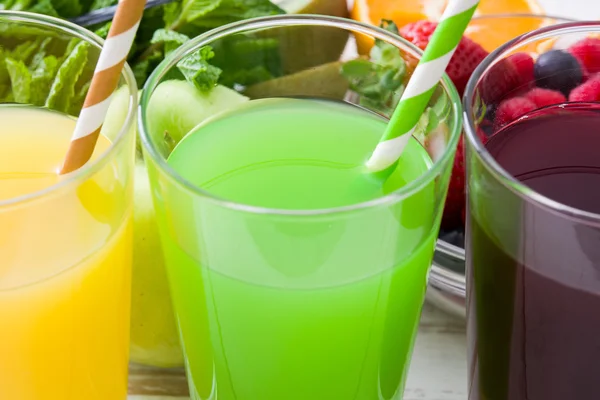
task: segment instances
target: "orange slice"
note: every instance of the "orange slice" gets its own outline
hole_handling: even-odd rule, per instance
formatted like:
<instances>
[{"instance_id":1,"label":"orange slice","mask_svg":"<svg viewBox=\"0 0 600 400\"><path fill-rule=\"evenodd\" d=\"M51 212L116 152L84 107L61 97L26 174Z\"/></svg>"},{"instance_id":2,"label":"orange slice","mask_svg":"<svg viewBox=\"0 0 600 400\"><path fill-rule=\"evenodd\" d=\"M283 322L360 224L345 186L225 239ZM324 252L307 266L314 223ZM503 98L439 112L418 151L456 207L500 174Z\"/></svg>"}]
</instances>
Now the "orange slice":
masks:
<instances>
[{"instance_id":1,"label":"orange slice","mask_svg":"<svg viewBox=\"0 0 600 400\"><path fill-rule=\"evenodd\" d=\"M351 17L356 20L378 26L382 19L392 20L400 27L413 22L424 19L436 21L440 18L448 0L355 0L351 13ZM541 14L543 10L536 0L482 0L475 15L487 15L505 13L518 13ZM509 32L501 23L493 21L491 29L498 29L502 34L502 41L496 38L489 41L481 35L472 32L473 38L489 51L504 42L511 39L520 34L539 27L533 21L529 20L515 27L511 27ZM372 39L361 35L357 35L357 43L360 54L367 54L373 43Z\"/></svg>"}]
</instances>

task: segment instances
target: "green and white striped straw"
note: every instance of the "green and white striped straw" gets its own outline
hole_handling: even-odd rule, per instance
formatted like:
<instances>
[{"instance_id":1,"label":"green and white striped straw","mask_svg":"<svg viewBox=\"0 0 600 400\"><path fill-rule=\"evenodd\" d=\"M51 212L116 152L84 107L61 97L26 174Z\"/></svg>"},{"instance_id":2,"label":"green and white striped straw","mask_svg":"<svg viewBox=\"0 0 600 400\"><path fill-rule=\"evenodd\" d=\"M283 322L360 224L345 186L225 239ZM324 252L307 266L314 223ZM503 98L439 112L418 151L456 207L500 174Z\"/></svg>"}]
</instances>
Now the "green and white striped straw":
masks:
<instances>
[{"instance_id":1,"label":"green and white striped straw","mask_svg":"<svg viewBox=\"0 0 600 400\"><path fill-rule=\"evenodd\" d=\"M423 55L412 76L392 116L385 132L366 165L367 169L371 172L377 172L389 168L397 162L408 142L421 116L425 110L431 98L471 19L478 5L479 0L450 0L425 50Z\"/></svg>"}]
</instances>

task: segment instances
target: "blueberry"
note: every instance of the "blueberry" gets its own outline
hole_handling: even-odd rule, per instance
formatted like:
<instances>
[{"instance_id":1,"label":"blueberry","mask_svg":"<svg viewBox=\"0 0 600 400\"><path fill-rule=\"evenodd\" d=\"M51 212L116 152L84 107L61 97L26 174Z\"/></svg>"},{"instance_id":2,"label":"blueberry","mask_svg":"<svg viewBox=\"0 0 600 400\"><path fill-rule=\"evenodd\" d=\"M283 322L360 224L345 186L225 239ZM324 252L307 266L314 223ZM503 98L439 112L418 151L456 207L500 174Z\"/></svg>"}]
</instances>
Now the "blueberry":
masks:
<instances>
[{"instance_id":1,"label":"blueberry","mask_svg":"<svg viewBox=\"0 0 600 400\"><path fill-rule=\"evenodd\" d=\"M583 75L582 70L576 58L569 53L562 50L551 50L539 56L534 67L534 75L538 86L544 88L560 91L567 96L571 90L580 84L583 79Z\"/></svg>"}]
</instances>

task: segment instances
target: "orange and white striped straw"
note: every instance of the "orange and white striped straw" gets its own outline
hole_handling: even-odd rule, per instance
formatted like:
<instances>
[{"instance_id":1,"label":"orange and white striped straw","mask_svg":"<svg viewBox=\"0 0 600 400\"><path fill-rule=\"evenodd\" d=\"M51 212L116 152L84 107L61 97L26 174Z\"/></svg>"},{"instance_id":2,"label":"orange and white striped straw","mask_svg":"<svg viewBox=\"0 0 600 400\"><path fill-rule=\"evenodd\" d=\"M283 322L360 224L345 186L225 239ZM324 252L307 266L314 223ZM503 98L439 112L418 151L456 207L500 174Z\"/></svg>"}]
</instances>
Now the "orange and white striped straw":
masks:
<instances>
[{"instance_id":1,"label":"orange and white striped straw","mask_svg":"<svg viewBox=\"0 0 600 400\"><path fill-rule=\"evenodd\" d=\"M91 157L108 110L113 92L117 87L121 73L136 34L147 0L120 0L111 26L92 78L91 84L78 119L76 125L64 163L60 172L62 174L69 173L83 166Z\"/></svg>"}]
</instances>

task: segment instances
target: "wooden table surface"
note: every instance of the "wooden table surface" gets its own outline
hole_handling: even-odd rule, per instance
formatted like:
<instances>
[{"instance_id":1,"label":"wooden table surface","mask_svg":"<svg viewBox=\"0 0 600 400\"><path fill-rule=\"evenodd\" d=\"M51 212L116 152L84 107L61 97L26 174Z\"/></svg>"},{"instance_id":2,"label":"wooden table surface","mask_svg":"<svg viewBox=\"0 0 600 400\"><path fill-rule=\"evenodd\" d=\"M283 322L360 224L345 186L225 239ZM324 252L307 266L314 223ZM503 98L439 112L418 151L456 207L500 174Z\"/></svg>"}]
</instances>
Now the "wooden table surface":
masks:
<instances>
[{"instance_id":1,"label":"wooden table surface","mask_svg":"<svg viewBox=\"0 0 600 400\"><path fill-rule=\"evenodd\" d=\"M466 400L466 349L465 322L449 316L427 304L425 304L407 383L404 400ZM187 385L182 371L169 371L136 367L132 367L130 374L130 395L129 400L188 400L187 393Z\"/></svg>"}]
</instances>

